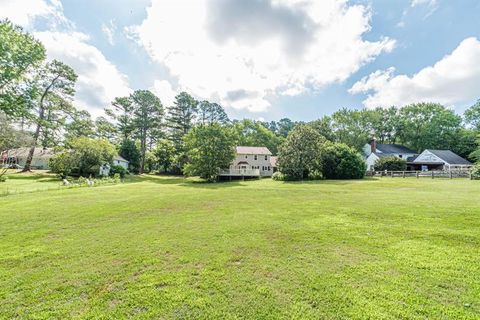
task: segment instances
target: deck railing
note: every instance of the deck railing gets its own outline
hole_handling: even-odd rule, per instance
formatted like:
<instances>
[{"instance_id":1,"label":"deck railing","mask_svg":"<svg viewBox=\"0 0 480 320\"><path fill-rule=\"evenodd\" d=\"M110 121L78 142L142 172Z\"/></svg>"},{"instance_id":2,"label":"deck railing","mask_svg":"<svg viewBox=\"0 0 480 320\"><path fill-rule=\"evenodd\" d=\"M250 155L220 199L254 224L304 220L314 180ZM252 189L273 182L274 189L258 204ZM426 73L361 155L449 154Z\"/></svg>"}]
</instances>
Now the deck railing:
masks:
<instances>
[{"instance_id":1,"label":"deck railing","mask_svg":"<svg viewBox=\"0 0 480 320\"><path fill-rule=\"evenodd\" d=\"M220 170L219 175L222 176L260 176L260 170L258 169L223 169L225 170Z\"/></svg>"}]
</instances>

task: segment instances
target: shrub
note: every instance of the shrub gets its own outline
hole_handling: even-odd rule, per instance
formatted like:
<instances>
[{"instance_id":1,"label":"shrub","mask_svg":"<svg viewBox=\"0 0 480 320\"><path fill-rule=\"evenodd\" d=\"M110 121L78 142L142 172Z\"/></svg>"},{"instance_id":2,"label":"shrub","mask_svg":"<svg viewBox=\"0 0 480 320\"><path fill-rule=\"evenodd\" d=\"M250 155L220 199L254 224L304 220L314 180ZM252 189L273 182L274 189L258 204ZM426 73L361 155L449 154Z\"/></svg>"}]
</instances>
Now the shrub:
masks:
<instances>
[{"instance_id":1,"label":"shrub","mask_svg":"<svg viewBox=\"0 0 480 320\"><path fill-rule=\"evenodd\" d=\"M405 171L407 167L407 162L403 159L393 156L386 156L388 157L383 157L377 160L375 163L374 167L375 171Z\"/></svg>"},{"instance_id":2,"label":"shrub","mask_svg":"<svg viewBox=\"0 0 480 320\"><path fill-rule=\"evenodd\" d=\"M472 173L472 178L475 179L480 179L480 163L477 163L472 170L471 175Z\"/></svg>"},{"instance_id":3,"label":"shrub","mask_svg":"<svg viewBox=\"0 0 480 320\"><path fill-rule=\"evenodd\" d=\"M366 164L362 156L354 149L342 143L327 143L324 147L321 154L322 162L322 172L324 177L328 179L359 179L363 178L366 172Z\"/></svg>"},{"instance_id":4,"label":"shrub","mask_svg":"<svg viewBox=\"0 0 480 320\"><path fill-rule=\"evenodd\" d=\"M9 179L8 178L7 176L2 176L4 175L0 176L0 182L5 182Z\"/></svg>"},{"instance_id":5,"label":"shrub","mask_svg":"<svg viewBox=\"0 0 480 320\"><path fill-rule=\"evenodd\" d=\"M125 176L127 172L127 171L124 167L117 165L112 165L110 169L110 176L111 176L115 177L113 176L117 175L121 178L123 179Z\"/></svg>"},{"instance_id":6,"label":"shrub","mask_svg":"<svg viewBox=\"0 0 480 320\"><path fill-rule=\"evenodd\" d=\"M307 125L299 125L290 132L284 144L283 143L279 149L278 166L280 172L282 172L286 180L296 180L307 179L318 175L311 173L321 172L321 168L320 155L322 147L326 139L311 127Z\"/></svg>"},{"instance_id":7,"label":"shrub","mask_svg":"<svg viewBox=\"0 0 480 320\"><path fill-rule=\"evenodd\" d=\"M284 174L278 171L274 173L273 172L272 178L273 180L280 181L284 181L285 179L285 178Z\"/></svg>"}]
</instances>

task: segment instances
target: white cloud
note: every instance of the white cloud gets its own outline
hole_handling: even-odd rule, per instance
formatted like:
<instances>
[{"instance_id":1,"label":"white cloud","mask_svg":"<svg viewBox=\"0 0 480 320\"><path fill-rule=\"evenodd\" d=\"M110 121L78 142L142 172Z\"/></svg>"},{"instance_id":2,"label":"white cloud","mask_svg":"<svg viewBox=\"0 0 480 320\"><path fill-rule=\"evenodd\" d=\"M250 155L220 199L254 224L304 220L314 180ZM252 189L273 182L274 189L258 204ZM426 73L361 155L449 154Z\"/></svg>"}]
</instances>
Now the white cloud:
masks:
<instances>
[{"instance_id":1,"label":"white cloud","mask_svg":"<svg viewBox=\"0 0 480 320\"><path fill-rule=\"evenodd\" d=\"M82 33L74 32L70 33L60 32L38 32L33 34L46 46L49 59L57 59L71 66L79 76L76 85L75 105L87 110L96 116L102 114L103 108L107 107L114 98L118 96L128 95L130 91L127 77L120 72L97 48L87 43L89 37Z\"/></svg>"},{"instance_id":2,"label":"white cloud","mask_svg":"<svg viewBox=\"0 0 480 320\"><path fill-rule=\"evenodd\" d=\"M450 106L468 103L477 99L479 95L478 86L480 82L480 41L475 38L467 38L451 53L433 65L423 69L411 77L404 75L394 76L394 68L376 71L353 85L349 92L353 94L372 92L364 102L365 107L386 107L394 105L401 106L416 102L437 102Z\"/></svg>"},{"instance_id":3,"label":"white cloud","mask_svg":"<svg viewBox=\"0 0 480 320\"><path fill-rule=\"evenodd\" d=\"M48 59L57 59L71 66L79 76L76 85L75 105L87 110L95 116L103 114L103 108L107 107L115 97L129 94L130 90L127 77L118 70L96 47L89 44L89 35L75 31L75 25L64 16L61 0L30 0L26 1L10 0L0 0L0 17L7 17L13 22L34 30L33 35L43 43L47 51ZM35 31L35 22L39 19L43 19L48 22L48 31ZM114 26L111 22L110 27Z\"/></svg>"},{"instance_id":4,"label":"white cloud","mask_svg":"<svg viewBox=\"0 0 480 320\"><path fill-rule=\"evenodd\" d=\"M197 96L217 101L226 106L253 111L264 111L270 106L269 97L281 95L299 95L311 89L315 90L329 84L344 81L362 66L374 59L383 52L390 52L396 43L388 37L375 42L363 40L362 35L370 30L370 10L361 5L348 5L347 1L327 0L322 1L306 0L272 0L268 1L248 0L200 0L196 1L176 0L154 0L147 10L147 17L140 25L129 28L129 32L147 51L153 60L167 67L171 75L178 80L178 86Z\"/></svg>"},{"instance_id":5,"label":"white cloud","mask_svg":"<svg viewBox=\"0 0 480 320\"><path fill-rule=\"evenodd\" d=\"M114 20L110 20L108 24L104 23L102 23L102 31L105 35L106 36L109 43L109 44L113 46L115 44L114 35L115 37L116 28L117 30Z\"/></svg>"},{"instance_id":6,"label":"white cloud","mask_svg":"<svg viewBox=\"0 0 480 320\"><path fill-rule=\"evenodd\" d=\"M423 5L426 5L430 7L436 7L438 3L437 0L412 0L411 3L411 7L415 7Z\"/></svg>"},{"instance_id":7,"label":"white cloud","mask_svg":"<svg viewBox=\"0 0 480 320\"><path fill-rule=\"evenodd\" d=\"M171 84L168 81L164 80L155 80L152 90L158 97L160 97L162 103L164 107L168 107L172 106L174 101L175 101L175 97L177 94L172 88Z\"/></svg>"},{"instance_id":8,"label":"white cloud","mask_svg":"<svg viewBox=\"0 0 480 320\"><path fill-rule=\"evenodd\" d=\"M43 18L47 22L50 27L55 27L61 25L61 24L70 26L74 25L67 20L63 14L63 8L60 0L30 0L26 1L12 0L0 0L0 18L9 18L11 21L24 27L32 27L36 19Z\"/></svg>"}]
</instances>

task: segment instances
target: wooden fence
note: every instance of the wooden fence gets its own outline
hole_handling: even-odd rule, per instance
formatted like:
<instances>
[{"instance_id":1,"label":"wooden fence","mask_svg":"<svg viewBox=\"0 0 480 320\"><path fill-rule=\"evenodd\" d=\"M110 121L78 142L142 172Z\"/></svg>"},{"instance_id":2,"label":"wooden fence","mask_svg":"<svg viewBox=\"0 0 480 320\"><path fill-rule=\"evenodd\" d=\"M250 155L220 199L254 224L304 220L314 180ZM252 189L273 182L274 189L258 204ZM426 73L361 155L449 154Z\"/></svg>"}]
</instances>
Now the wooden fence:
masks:
<instances>
[{"instance_id":1,"label":"wooden fence","mask_svg":"<svg viewBox=\"0 0 480 320\"><path fill-rule=\"evenodd\" d=\"M447 178L451 179L456 178L468 178L473 180L473 177L471 171L465 170L459 170L453 171L454 170L450 171L371 171L367 172L367 176L378 177L378 176L387 177L401 177L399 178L414 177L419 178L424 177L433 179L438 178Z\"/></svg>"}]
</instances>

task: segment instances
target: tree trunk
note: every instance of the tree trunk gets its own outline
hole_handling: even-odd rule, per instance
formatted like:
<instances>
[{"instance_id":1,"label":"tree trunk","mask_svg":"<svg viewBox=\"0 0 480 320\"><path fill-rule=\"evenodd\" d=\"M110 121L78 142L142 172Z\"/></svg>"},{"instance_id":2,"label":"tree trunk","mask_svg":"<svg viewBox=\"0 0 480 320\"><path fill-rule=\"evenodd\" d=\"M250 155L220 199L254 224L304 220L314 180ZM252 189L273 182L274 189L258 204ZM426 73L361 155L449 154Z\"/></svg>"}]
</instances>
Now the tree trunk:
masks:
<instances>
[{"instance_id":1,"label":"tree trunk","mask_svg":"<svg viewBox=\"0 0 480 320\"><path fill-rule=\"evenodd\" d=\"M22 172L30 172L31 170L31 165L33 158L34 153L40 134L41 128L41 124L44 118L44 111L45 111L43 107L40 107L39 113L39 117L34 135L33 136L33 142L32 146L29 151L24 168L23 168Z\"/></svg>"},{"instance_id":2,"label":"tree trunk","mask_svg":"<svg viewBox=\"0 0 480 320\"><path fill-rule=\"evenodd\" d=\"M44 101L48 93L60 76L58 74L46 88L43 93L40 100L39 112L38 116L36 129L33 137L33 141L32 146L29 151L29 153L27 157L25 166L22 172L31 172L31 165L33 158L34 153L40 134L42 128L42 124L45 118L45 114Z\"/></svg>"},{"instance_id":3,"label":"tree trunk","mask_svg":"<svg viewBox=\"0 0 480 320\"><path fill-rule=\"evenodd\" d=\"M146 147L146 134L145 129L142 129L141 140L141 154L142 152L141 161L140 174L143 174L144 170L145 163Z\"/></svg>"}]
</instances>

